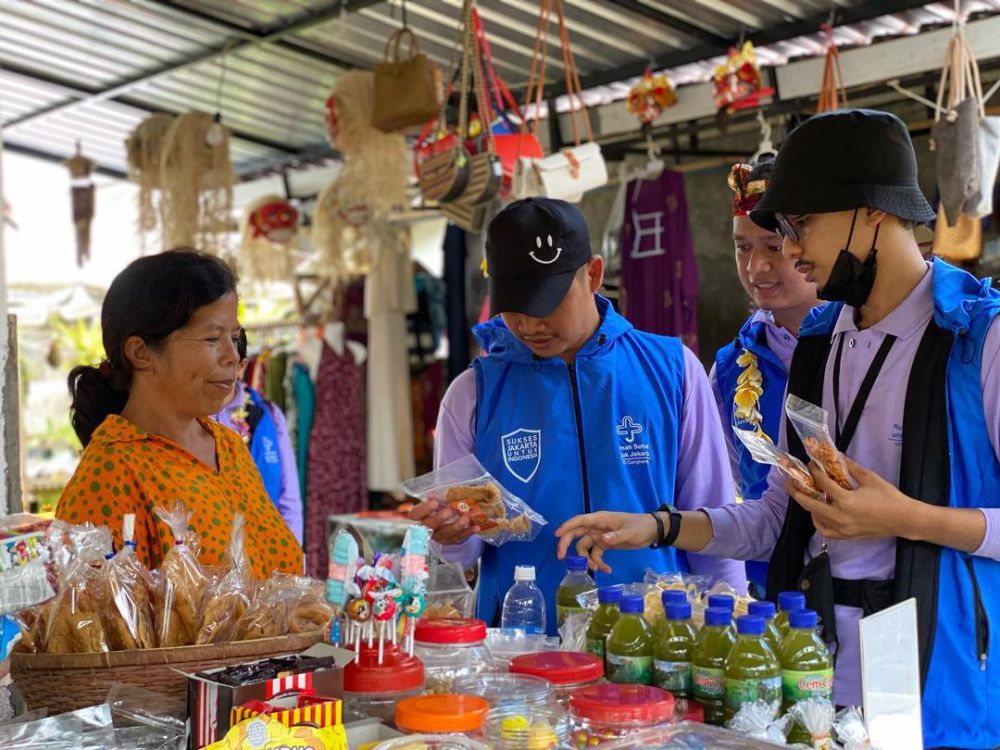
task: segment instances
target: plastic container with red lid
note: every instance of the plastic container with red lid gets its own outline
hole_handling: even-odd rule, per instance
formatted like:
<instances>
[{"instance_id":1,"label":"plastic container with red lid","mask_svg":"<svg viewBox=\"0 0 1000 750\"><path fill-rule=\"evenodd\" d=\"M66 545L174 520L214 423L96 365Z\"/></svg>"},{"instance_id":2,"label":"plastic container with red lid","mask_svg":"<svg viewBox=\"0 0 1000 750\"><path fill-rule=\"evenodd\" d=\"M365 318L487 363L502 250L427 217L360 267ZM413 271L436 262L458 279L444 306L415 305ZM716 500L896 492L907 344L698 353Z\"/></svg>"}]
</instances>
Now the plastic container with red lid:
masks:
<instances>
[{"instance_id":1,"label":"plastic container with red lid","mask_svg":"<svg viewBox=\"0 0 1000 750\"><path fill-rule=\"evenodd\" d=\"M370 648L363 644L356 659L344 668L344 723L367 718L377 718L390 724L394 718L396 705L399 700L422 693L425 685L425 670L420 660L407 654L391 644L385 644L383 652L382 664L379 663L377 645Z\"/></svg>"},{"instance_id":2,"label":"plastic container with red lid","mask_svg":"<svg viewBox=\"0 0 1000 750\"><path fill-rule=\"evenodd\" d=\"M604 664L601 658L592 654L580 652L545 651L521 655L511 660L509 669L510 673L530 675L543 678L553 684L557 700L564 706L568 705L569 697L578 689L604 683Z\"/></svg>"},{"instance_id":3,"label":"plastic container with red lid","mask_svg":"<svg viewBox=\"0 0 1000 750\"><path fill-rule=\"evenodd\" d=\"M419 620L414 633L414 653L425 665L426 687L429 692L444 693L450 692L455 681L489 671L490 659L485 644L487 633L486 623L482 620L461 618L428 618Z\"/></svg>"},{"instance_id":4,"label":"plastic container with red lid","mask_svg":"<svg viewBox=\"0 0 1000 750\"><path fill-rule=\"evenodd\" d=\"M395 714L395 724L398 730L410 734L462 734L469 735L479 733L482 727L483 719L490 706L485 699L476 696L446 693L405 698L397 704Z\"/></svg>"},{"instance_id":5,"label":"plastic container with red lid","mask_svg":"<svg viewBox=\"0 0 1000 750\"><path fill-rule=\"evenodd\" d=\"M672 723L675 715L675 703L672 693L652 686L629 684L601 684L579 689L573 693L569 702L569 710L573 726L572 736L573 744L582 747L625 738L634 733Z\"/></svg>"}]
</instances>

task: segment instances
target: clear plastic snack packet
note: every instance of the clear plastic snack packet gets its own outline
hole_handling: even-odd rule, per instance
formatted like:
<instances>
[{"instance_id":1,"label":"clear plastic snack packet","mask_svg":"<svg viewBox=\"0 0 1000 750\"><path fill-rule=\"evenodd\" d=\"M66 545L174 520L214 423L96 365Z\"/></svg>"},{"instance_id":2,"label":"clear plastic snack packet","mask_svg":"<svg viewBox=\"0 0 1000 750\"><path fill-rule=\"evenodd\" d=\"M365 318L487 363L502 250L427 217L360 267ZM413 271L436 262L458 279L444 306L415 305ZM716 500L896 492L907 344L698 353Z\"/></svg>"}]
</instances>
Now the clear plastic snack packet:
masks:
<instances>
[{"instance_id":1,"label":"clear plastic snack packet","mask_svg":"<svg viewBox=\"0 0 1000 750\"><path fill-rule=\"evenodd\" d=\"M733 431L738 440L746 447L755 462L775 466L787 477L797 482L812 494L819 498L819 493L815 486L815 482L808 469L799 459L780 449L764 435L755 431L743 429L734 426Z\"/></svg>"},{"instance_id":2,"label":"clear plastic snack packet","mask_svg":"<svg viewBox=\"0 0 1000 750\"><path fill-rule=\"evenodd\" d=\"M189 528L190 513L179 500L171 511L157 506L153 511L170 527L175 543L164 557L159 573L159 584L157 589L155 626L158 647L172 647L194 644L197 637L201 620L199 610L208 580L197 558L197 537Z\"/></svg>"},{"instance_id":3,"label":"clear plastic snack packet","mask_svg":"<svg viewBox=\"0 0 1000 750\"><path fill-rule=\"evenodd\" d=\"M539 529L548 522L522 500L505 489L480 463L472 454L437 470L405 482L402 487L409 495L424 500L433 499L449 506L462 516L468 516L471 524L480 527L479 536L488 543L498 546L510 541L527 542L534 541Z\"/></svg>"},{"instance_id":4,"label":"clear plastic snack packet","mask_svg":"<svg viewBox=\"0 0 1000 750\"><path fill-rule=\"evenodd\" d=\"M237 624L234 639L239 641L274 637L287 634L290 630L292 613L301 595L301 590L294 580L302 577L275 572L258 588L248 608Z\"/></svg>"},{"instance_id":5,"label":"clear plastic snack packet","mask_svg":"<svg viewBox=\"0 0 1000 750\"><path fill-rule=\"evenodd\" d=\"M245 552L245 521L242 514L238 513L234 517L230 544L228 549L229 567L221 577L207 586L202 611L201 622L194 643L198 644L221 643L233 640L238 622L250 605L251 587L251 566Z\"/></svg>"},{"instance_id":6,"label":"clear plastic snack packet","mask_svg":"<svg viewBox=\"0 0 1000 750\"><path fill-rule=\"evenodd\" d=\"M813 750L831 750L833 746L832 732L835 715L835 708L831 701L821 698L812 698L794 703L787 713L798 724L809 733Z\"/></svg>"},{"instance_id":7,"label":"clear plastic snack packet","mask_svg":"<svg viewBox=\"0 0 1000 750\"><path fill-rule=\"evenodd\" d=\"M784 745L792 722L791 716L786 715L779 718L776 715L775 705L766 701L756 701L756 702L744 704L726 726L731 730L750 739L766 741Z\"/></svg>"},{"instance_id":8,"label":"clear plastic snack packet","mask_svg":"<svg viewBox=\"0 0 1000 750\"><path fill-rule=\"evenodd\" d=\"M296 587L300 593L293 606L290 617L288 632L295 634L327 630L335 614L334 607L325 599L325 584L321 581L297 576Z\"/></svg>"},{"instance_id":9,"label":"clear plastic snack packet","mask_svg":"<svg viewBox=\"0 0 1000 750\"><path fill-rule=\"evenodd\" d=\"M785 411L810 458L821 467L832 480L845 489L852 490L855 485L848 472L846 463L836 447L829 429L829 415L826 410L793 395L789 395L786 400Z\"/></svg>"},{"instance_id":10,"label":"clear plastic snack packet","mask_svg":"<svg viewBox=\"0 0 1000 750\"><path fill-rule=\"evenodd\" d=\"M126 514L123 518L123 547L114 557L105 563L97 580L97 596L102 606L104 628L111 650L123 650L155 648L156 644L152 599L153 581L149 571L140 563L135 553L134 532L135 514Z\"/></svg>"}]
</instances>

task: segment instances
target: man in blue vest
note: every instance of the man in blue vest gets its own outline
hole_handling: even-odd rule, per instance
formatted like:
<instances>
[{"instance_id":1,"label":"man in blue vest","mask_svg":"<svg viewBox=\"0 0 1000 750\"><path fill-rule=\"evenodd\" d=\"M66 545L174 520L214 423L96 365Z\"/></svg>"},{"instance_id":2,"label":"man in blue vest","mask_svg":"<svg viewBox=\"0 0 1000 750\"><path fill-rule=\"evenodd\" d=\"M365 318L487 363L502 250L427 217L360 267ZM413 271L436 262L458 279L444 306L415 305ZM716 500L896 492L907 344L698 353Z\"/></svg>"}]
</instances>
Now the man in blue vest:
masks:
<instances>
[{"instance_id":1,"label":"man in blue vest","mask_svg":"<svg viewBox=\"0 0 1000 750\"><path fill-rule=\"evenodd\" d=\"M735 164L730 172L728 181L733 193L733 236L737 274L755 309L732 341L717 352L710 379L719 408L737 490L743 500L758 500L766 489L769 466L755 462L747 449L736 437L730 426L762 433L774 442L778 439L788 372L800 325L807 314L818 302L815 285L797 272L794 262L782 255L782 238L772 231L756 225L748 215L763 195L773 167L773 155L768 154L753 164ZM751 560L746 563L747 575L755 596L763 597L766 588L767 560Z\"/></svg>"},{"instance_id":2,"label":"man in blue vest","mask_svg":"<svg viewBox=\"0 0 1000 750\"><path fill-rule=\"evenodd\" d=\"M750 217L784 235L783 251L832 303L817 309L804 321L789 374L788 392L822 406L830 413L830 428L857 487L845 491L815 465L810 470L826 500L817 500L771 471L768 488L759 502L661 518L668 539L680 549L747 558L770 554L768 597L790 588L804 591L810 606L824 614L824 636L837 650L834 700L839 704L861 704L858 618L913 596L917 601L925 747L995 748L1000 745L1000 668L994 648L1000 622L1000 323L1000 292L940 260L926 262L912 233L913 224L935 218L917 183L916 159L905 124L890 114L866 110L841 110L814 116L788 136L779 153L767 192ZM578 548L599 562L604 548L630 548L659 540L657 529L647 515L600 514L576 519L561 528L561 553L579 536ZM780 440L795 456L807 458L799 439L786 422Z\"/></svg>"},{"instance_id":3,"label":"man in blue vest","mask_svg":"<svg viewBox=\"0 0 1000 750\"><path fill-rule=\"evenodd\" d=\"M597 293L603 281L603 259L592 255L586 222L577 208L563 201L540 198L517 201L503 210L489 226L486 247L493 319L474 330L485 353L449 387L439 417L435 460L440 467L473 452L492 475L549 521L534 542L485 547L468 520L429 500L416 508L411 516L431 528L444 558L471 566L480 558L479 617L498 624L503 597L512 584L515 565L533 565L547 605L549 632L555 632L554 594L566 568L556 560L555 527L575 514L604 509L642 512L675 505L688 509L734 503L734 492L719 417L703 367L678 339L637 331ZM646 571L689 571L726 580L741 593L747 589L743 564L661 549L615 556L615 576L600 581L641 582Z\"/></svg>"},{"instance_id":4,"label":"man in blue vest","mask_svg":"<svg viewBox=\"0 0 1000 750\"><path fill-rule=\"evenodd\" d=\"M247 340L245 331L241 333L237 346L241 364L240 376L227 403L214 419L238 432L248 447L261 476L265 488L282 517L300 543L303 537L303 511L297 465L284 415L276 405L265 400L258 392L241 381L247 362Z\"/></svg>"}]
</instances>

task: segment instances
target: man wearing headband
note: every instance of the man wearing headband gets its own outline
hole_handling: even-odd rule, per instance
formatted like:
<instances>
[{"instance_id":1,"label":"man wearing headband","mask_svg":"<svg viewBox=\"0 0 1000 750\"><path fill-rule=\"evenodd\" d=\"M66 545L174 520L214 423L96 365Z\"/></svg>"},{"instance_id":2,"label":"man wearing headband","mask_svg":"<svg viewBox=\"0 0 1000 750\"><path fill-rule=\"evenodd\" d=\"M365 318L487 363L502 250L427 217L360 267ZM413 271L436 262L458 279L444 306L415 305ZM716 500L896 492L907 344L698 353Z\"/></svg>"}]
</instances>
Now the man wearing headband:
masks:
<instances>
[{"instance_id":1,"label":"man wearing headband","mask_svg":"<svg viewBox=\"0 0 1000 750\"><path fill-rule=\"evenodd\" d=\"M755 225L748 215L763 195L773 167L773 156L769 155L754 164L737 164L731 169L728 182L733 192L733 235L737 276L756 308L732 341L718 351L710 377L728 445L733 474L740 496L745 500L758 500L767 486L768 465L755 462L747 449L735 436L731 426L762 433L773 442L778 441L789 364L796 344L799 327L806 314L818 303L815 286L796 271L794 262L782 256L782 240L775 232ZM766 590L767 559L747 561L747 577L759 596Z\"/></svg>"},{"instance_id":2,"label":"man wearing headband","mask_svg":"<svg viewBox=\"0 0 1000 750\"><path fill-rule=\"evenodd\" d=\"M501 484L548 519L535 542L486 547L466 519L432 501L420 504L410 516L431 528L445 558L471 566L482 556L478 616L495 625L516 565L535 565L538 584L546 598L549 633L555 633L554 595L566 567L556 559L555 527L575 514L605 509L653 512L659 507L697 509L707 502L733 505L734 491L718 414L705 371L695 356L678 339L637 331L597 292L603 281L603 259L592 255L586 222L577 207L563 201L540 198L517 201L501 211L489 226L486 247L493 319L474 330L485 354L449 387L439 415L435 463L440 466L472 453ZM659 572L687 570L725 580L742 593L747 590L743 563L704 557L663 546L636 553L610 553L616 566L614 580L600 574L601 583L642 581L647 567Z\"/></svg>"},{"instance_id":3,"label":"man wearing headband","mask_svg":"<svg viewBox=\"0 0 1000 750\"><path fill-rule=\"evenodd\" d=\"M771 552L767 596L789 589L803 590L811 608L824 611L824 637L836 648L835 703L859 705L861 697L858 619L912 597L917 603L924 745L928 747L994 748L1000 746L998 640L1000 630L1000 400L1000 294L986 283L940 260L924 261L912 232L913 224L935 219L917 184L916 159L905 123L890 114L866 110L841 110L814 116L789 135L778 154L769 186L751 216L758 225L783 233L783 251L831 304L816 309L804 322L789 374L788 391L828 411L829 427L857 488L845 491L814 464L810 468L824 499L814 499L773 470L761 501L675 516L676 546L687 550L753 559ZM575 519L560 530L562 554L574 537L583 537L580 547L599 559L601 547L633 547L655 541L657 528L639 515L607 514ZM794 430L785 423L780 444L802 460L808 458Z\"/></svg>"}]
</instances>

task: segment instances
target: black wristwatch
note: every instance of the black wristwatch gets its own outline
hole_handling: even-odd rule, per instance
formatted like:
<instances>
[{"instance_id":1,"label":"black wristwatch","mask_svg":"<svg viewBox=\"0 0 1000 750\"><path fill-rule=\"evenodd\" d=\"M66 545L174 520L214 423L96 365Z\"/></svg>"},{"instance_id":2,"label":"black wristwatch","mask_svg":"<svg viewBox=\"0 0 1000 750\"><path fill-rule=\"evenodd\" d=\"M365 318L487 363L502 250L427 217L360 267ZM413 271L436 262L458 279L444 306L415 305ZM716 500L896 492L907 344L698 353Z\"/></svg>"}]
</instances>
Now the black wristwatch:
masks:
<instances>
[{"instance_id":1,"label":"black wristwatch","mask_svg":"<svg viewBox=\"0 0 1000 750\"><path fill-rule=\"evenodd\" d=\"M659 549L672 546L676 540L679 534L682 517L680 512L672 504L663 504L656 511L650 512L657 524L657 542L649 546L653 549ZM665 512L669 514L669 528L666 529L660 514Z\"/></svg>"}]
</instances>

